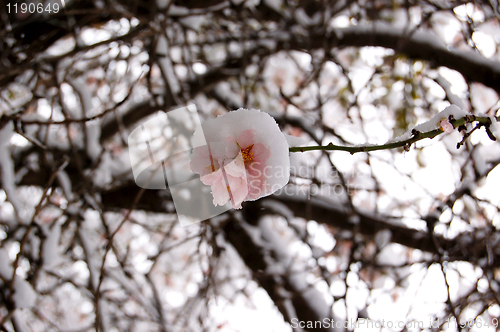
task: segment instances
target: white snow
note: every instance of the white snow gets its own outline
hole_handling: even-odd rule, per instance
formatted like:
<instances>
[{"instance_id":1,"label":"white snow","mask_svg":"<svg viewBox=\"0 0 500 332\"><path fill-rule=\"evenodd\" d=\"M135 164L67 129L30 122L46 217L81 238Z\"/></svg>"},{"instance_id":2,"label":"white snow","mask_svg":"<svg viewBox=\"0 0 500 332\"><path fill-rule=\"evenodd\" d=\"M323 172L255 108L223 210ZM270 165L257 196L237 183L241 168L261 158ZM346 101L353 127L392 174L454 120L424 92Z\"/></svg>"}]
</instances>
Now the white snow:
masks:
<instances>
[{"instance_id":1,"label":"white snow","mask_svg":"<svg viewBox=\"0 0 500 332\"><path fill-rule=\"evenodd\" d=\"M301 146L306 144L306 142L303 138L286 134L284 134L284 135L289 146L290 147L296 147Z\"/></svg>"},{"instance_id":2,"label":"white snow","mask_svg":"<svg viewBox=\"0 0 500 332\"><path fill-rule=\"evenodd\" d=\"M74 36L70 35L59 39L55 42L43 52L37 56L37 61L40 61L51 58L61 56L70 52L75 48L76 42Z\"/></svg>"},{"instance_id":3,"label":"white snow","mask_svg":"<svg viewBox=\"0 0 500 332\"><path fill-rule=\"evenodd\" d=\"M413 129L423 133L432 131L437 129L440 127L440 123L442 119L448 119L450 115L453 115L454 119L459 119L466 116L468 113L455 105L451 105L447 107L447 108L435 115L429 120L414 127ZM394 138L387 141L386 144L404 141L412 137L412 131L410 130L399 136Z\"/></svg>"},{"instance_id":4,"label":"white snow","mask_svg":"<svg viewBox=\"0 0 500 332\"><path fill-rule=\"evenodd\" d=\"M24 279L17 275L16 274L14 282L14 291L13 298L16 308L22 308L31 307L35 305L36 299L36 293L33 289L31 285Z\"/></svg>"},{"instance_id":5,"label":"white snow","mask_svg":"<svg viewBox=\"0 0 500 332\"><path fill-rule=\"evenodd\" d=\"M280 13L283 12L283 1L281 0L264 0L265 5Z\"/></svg>"},{"instance_id":6,"label":"white snow","mask_svg":"<svg viewBox=\"0 0 500 332\"><path fill-rule=\"evenodd\" d=\"M490 118L492 122L491 126L490 124L490 129L491 131L497 139L499 142L500 140L500 122L496 120L496 118L492 116Z\"/></svg>"},{"instance_id":7,"label":"white snow","mask_svg":"<svg viewBox=\"0 0 500 332\"><path fill-rule=\"evenodd\" d=\"M396 29L392 26L388 24L380 22L376 22L372 24L359 25L343 29L336 30L340 33L343 31L351 32L352 31L358 31L368 33L375 30L383 34L398 36L405 36L404 30ZM469 62L489 66L500 71L500 63L486 58L480 54L469 51L464 51L454 48L453 53ZM419 31L413 33L411 38L417 42L429 45L436 49L439 49L447 52L448 48L441 39L431 33ZM461 31L459 26L457 31ZM448 35L445 39L449 39Z\"/></svg>"},{"instance_id":8,"label":"white snow","mask_svg":"<svg viewBox=\"0 0 500 332\"><path fill-rule=\"evenodd\" d=\"M319 24L321 21L322 17L322 13L320 12L316 12L312 18L307 15L307 14L303 8L299 8L295 10L295 18L296 20L301 26L306 27Z\"/></svg>"},{"instance_id":9,"label":"white snow","mask_svg":"<svg viewBox=\"0 0 500 332\"><path fill-rule=\"evenodd\" d=\"M103 154L99 165L92 176L92 180L94 184L99 187L104 187L110 183L111 183L113 179L112 174L115 167L110 153L108 152L103 153Z\"/></svg>"},{"instance_id":10,"label":"white snow","mask_svg":"<svg viewBox=\"0 0 500 332\"><path fill-rule=\"evenodd\" d=\"M90 231L82 228L81 226L79 229L79 234L86 257L86 261L88 265L88 269L90 273L91 281L91 285L94 290L96 290L98 286L99 282L100 274L100 268L101 264L95 254L95 250L96 244L94 239L95 235Z\"/></svg>"},{"instance_id":11,"label":"white snow","mask_svg":"<svg viewBox=\"0 0 500 332\"><path fill-rule=\"evenodd\" d=\"M471 105L475 108L476 112L486 113L490 110L492 110L500 108L500 103L498 94L494 90L483 85L478 83L473 83L470 87L470 91Z\"/></svg>"},{"instance_id":12,"label":"white snow","mask_svg":"<svg viewBox=\"0 0 500 332\"><path fill-rule=\"evenodd\" d=\"M487 166L485 158L484 159L485 152L483 148L488 148L488 147L480 145L475 147L475 148L472 152L472 157L474 165L475 168L480 176L482 176L486 175L486 174L489 169L489 167Z\"/></svg>"},{"instance_id":13,"label":"white snow","mask_svg":"<svg viewBox=\"0 0 500 332\"><path fill-rule=\"evenodd\" d=\"M3 189L7 195L7 198L14 208L18 217L22 218L23 214L23 205L21 199L17 195L16 191L14 163L11 157L10 146L10 140L14 132L12 122L8 122L0 131L0 165L2 180L2 185ZM26 218L22 219L27 222Z\"/></svg>"},{"instance_id":14,"label":"white snow","mask_svg":"<svg viewBox=\"0 0 500 332\"><path fill-rule=\"evenodd\" d=\"M60 262L59 243L60 238L61 234L61 222L64 220L58 221L53 224L52 228L44 227L44 232L46 237L43 243L43 251L42 249L44 268L52 268L56 266Z\"/></svg>"},{"instance_id":15,"label":"white snow","mask_svg":"<svg viewBox=\"0 0 500 332\"><path fill-rule=\"evenodd\" d=\"M491 58L496 52L497 48L495 41L493 37L481 31L475 31L472 35L472 39L476 45L477 49L487 58Z\"/></svg>"},{"instance_id":16,"label":"white snow","mask_svg":"<svg viewBox=\"0 0 500 332\"><path fill-rule=\"evenodd\" d=\"M436 11L431 17L431 22L433 30L439 38L447 44L452 44L457 37L461 32L461 28L460 23L452 13L448 11Z\"/></svg>"},{"instance_id":17,"label":"white snow","mask_svg":"<svg viewBox=\"0 0 500 332\"><path fill-rule=\"evenodd\" d=\"M500 192L498 189L498 185L500 182L500 167L497 166L489 173L483 186L477 188L474 192L477 197L481 199L486 199L494 205L499 206L500 204Z\"/></svg>"},{"instance_id":18,"label":"white snow","mask_svg":"<svg viewBox=\"0 0 500 332\"><path fill-rule=\"evenodd\" d=\"M68 81L76 92L79 98L82 108L82 112L81 116L89 117L95 114L92 100L92 96L88 87L85 82L85 78L81 77L80 78L68 80ZM86 145L87 153L94 162L99 156L102 150L102 147L99 140L100 138L100 120L95 120L85 123L87 134L86 136L87 140Z\"/></svg>"},{"instance_id":19,"label":"white snow","mask_svg":"<svg viewBox=\"0 0 500 332\"><path fill-rule=\"evenodd\" d=\"M15 309L12 315L12 319L16 326L16 332L28 332L33 331L27 325L25 317L25 313L18 309Z\"/></svg>"},{"instance_id":20,"label":"white snow","mask_svg":"<svg viewBox=\"0 0 500 332\"><path fill-rule=\"evenodd\" d=\"M10 139L10 143L13 145L21 147L24 147L31 143L26 139L26 138L19 134L15 133L14 133Z\"/></svg>"},{"instance_id":21,"label":"white snow","mask_svg":"<svg viewBox=\"0 0 500 332\"><path fill-rule=\"evenodd\" d=\"M63 170L62 170L58 172L57 177L59 184L62 188L65 195L68 201L70 201L73 199L73 195L71 181L67 173Z\"/></svg>"},{"instance_id":22,"label":"white snow","mask_svg":"<svg viewBox=\"0 0 500 332\"><path fill-rule=\"evenodd\" d=\"M0 276L5 279L9 279L12 277L13 271L9 257L8 251L4 248L0 248Z\"/></svg>"},{"instance_id":23,"label":"white snow","mask_svg":"<svg viewBox=\"0 0 500 332\"><path fill-rule=\"evenodd\" d=\"M200 62L195 62L192 67L194 72L197 74L201 75L206 73L207 69L206 65Z\"/></svg>"},{"instance_id":24,"label":"white snow","mask_svg":"<svg viewBox=\"0 0 500 332\"><path fill-rule=\"evenodd\" d=\"M111 20L99 27L84 27L78 35L76 43L80 46L88 45L92 45L109 39L115 36L120 36L124 35L128 33L130 29L130 21L125 18L121 18L119 21Z\"/></svg>"},{"instance_id":25,"label":"white snow","mask_svg":"<svg viewBox=\"0 0 500 332\"><path fill-rule=\"evenodd\" d=\"M175 74L172 63L171 59L170 59L168 42L165 36L161 35L158 39L156 51L158 52L159 59L158 61L162 70L163 74L166 79L171 90L174 95L180 92L181 90L180 84Z\"/></svg>"},{"instance_id":26,"label":"white snow","mask_svg":"<svg viewBox=\"0 0 500 332\"><path fill-rule=\"evenodd\" d=\"M485 17L484 13L480 7L475 5L474 3L468 3L461 5L454 8L453 10L457 18L462 21L467 21L471 19L477 23L480 22L484 21ZM493 8L497 8L493 5L496 0L490 0L493 6Z\"/></svg>"},{"instance_id":27,"label":"white snow","mask_svg":"<svg viewBox=\"0 0 500 332\"><path fill-rule=\"evenodd\" d=\"M451 105L431 118L430 120L421 124L417 125L414 129L420 132L429 132L439 128L441 124L439 124L442 119L448 119L451 114L455 119L459 119L466 116L468 112L466 112L455 105Z\"/></svg>"},{"instance_id":28,"label":"white snow","mask_svg":"<svg viewBox=\"0 0 500 332\"><path fill-rule=\"evenodd\" d=\"M103 332L113 331L115 330L111 328L113 325L111 321L111 317L110 312L111 310L108 303L106 299L101 297L99 300L99 308L97 313L99 316L102 326L102 328Z\"/></svg>"},{"instance_id":29,"label":"white snow","mask_svg":"<svg viewBox=\"0 0 500 332\"><path fill-rule=\"evenodd\" d=\"M385 229L385 230L378 231L375 235L375 242L378 248L381 249L385 247L390 241L392 237L392 233L389 229Z\"/></svg>"},{"instance_id":30,"label":"white snow","mask_svg":"<svg viewBox=\"0 0 500 332\"><path fill-rule=\"evenodd\" d=\"M239 110L227 113L214 119L206 121L202 124L202 130L195 131L193 140L196 146L203 146L208 142L212 143L225 142L228 138L237 139L244 130L253 130L255 135L255 143L261 143L270 147L270 156L266 163L269 176L266 176L267 187L262 189L261 198L271 194L288 183L290 170L288 144L283 134L274 119L267 113L254 110L239 109Z\"/></svg>"},{"instance_id":31,"label":"white snow","mask_svg":"<svg viewBox=\"0 0 500 332\"><path fill-rule=\"evenodd\" d=\"M207 23L208 21L206 16L204 15L190 15L190 16L183 18L180 19L180 22L184 25L195 31L199 31L200 27Z\"/></svg>"},{"instance_id":32,"label":"white snow","mask_svg":"<svg viewBox=\"0 0 500 332\"><path fill-rule=\"evenodd\" d=\"M316 312L317 317L331 317L330 305L327 305L321 293L314 287L309 287L305 277L306 277L307 273L297 271L304 271L303 263L300 263L291 256L287 247L283 240L280 238L275 229L272 228L271 223L268 218L262 218L259 222L258 227L260 231L262 239L265 243L265 247L269 248L273 252L272 256L266 257L267 262L274 272L283 271L295 271L288 277L288 281L293 289L293 290L300 291L302 295L308 303L312 305L312 310Z\"/></svg>"},{"instance_id":33,"label":"white snow","mask_svg":"<svg viewBox=\"0 0 500 332\"><path fill-rule=\"evenodd\" d=\"M455 105L461 109L465 109L465 105L463 101L463 99L456 95L452 89L452 85L451 82L456 83L456 81L451 81L447 79L440 74L439 73L436 79L436 80L439 84L445 91L447 96L451 103Z\"/></svg>"},{"instance_id":34,"label":"white snow","mask_svg":"<svg viewBox=\"0 0 500 332\"><path fill-rule=\"evenodd\" d=\"M159 9L165 9L170 2L169 0L156 0L156 4ZM169 9L170 10L172 10L172 7L177 7L173 3Z\"/></svg>"},{"instance_id":35,"label":"white snow","mask_svg":"<svg viewBox=\"0 0 500 332\"><path fill-rule=\"evenodd\" d=\"M15 112L20 107L24 105L30 101L33 96L29 88L24 85L16 83L10 83L6 88L2 89L0 93L2 98L0 98L0 117L3 114L9 114Z\"/></svg>"}]
</instances>

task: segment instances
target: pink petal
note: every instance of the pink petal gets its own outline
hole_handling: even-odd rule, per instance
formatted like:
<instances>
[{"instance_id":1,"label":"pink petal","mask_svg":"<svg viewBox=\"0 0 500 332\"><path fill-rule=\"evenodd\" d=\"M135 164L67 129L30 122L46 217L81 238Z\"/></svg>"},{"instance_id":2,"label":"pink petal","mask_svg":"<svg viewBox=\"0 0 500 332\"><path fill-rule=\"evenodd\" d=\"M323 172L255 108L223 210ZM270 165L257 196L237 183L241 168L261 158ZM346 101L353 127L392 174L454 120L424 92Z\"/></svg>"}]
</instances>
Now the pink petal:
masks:
<instances>
[{"instance_id":1,"label":"pink petal","mask_svg":"<svg viewBox=\"0 0 500 332\"><path fill-rule=\"evenodd\" d=\"M248 187L247 183L246 178L238 177L233 177L229 175L228 177L229 187L230 192L233 199L231 203L233 208L238 209L242 208L241 204L246 198L248 194Z\"/></svg>"},{"instance_id":2,"label":"pink petal","mask_svg":"<svg viewBox=\"0 0 500 332\"><path fill-rule=\"evenodd\" d=\"M264 163L269 159L270 155L271 155L270 150L267 146L261 143L257 143L252 147L251 152L253 155L253 160L259 162Z\"/></svg>"},{"instance_id":3,"label":"pink petal","mask_svg":"<svg viewBox=\"0 0 500 332\"><path fill-rule=\"evenodd\" d=\"M246 200L254 200L260 198L263 194L264 193L266 188L267 188L267 184L265 180L266 179L261 176L255 176L249 175L248 178L248 194L246 198Z\"/></svg>"},{"instance_id":4,"label":"pink petal","mask_svg":"<svg viewBox=\"0 0 500 332\"><path fill-rule=\"evenodd\" d=\"M222 205L226 204L230 197L229 198L229 193L225 182L222 178L222 175L220 179L220 180L213 183L211 186L212 193L213 197L213 203L215 206L219 205L223 206Z\"/></svg>"},{"instance_id":5,"label":"pink petal","mask_svg":"<svg viewBox=\"0 0 500 332\"><path fill-rule=\"evenodd\" d=\"M453 125L450 123L448 119L442 119L440 122L440 129L445 132L448 133L452 132L454 129Z\"/></svg>"},{"instance_id":6,"label":"pink petal","mask_svg":"<svg viewBox=\"0 0 500 332\"><path fill-rule=\"evenodd\" d=\"M222 177L223 177L221 169L220 169L215 172L212 172L208 174L201 176L200 179L205 185L212 185L218 182L222 181Z\"/></svg>"},{"instance_id":7,"label":"pink petal","mask_svg":"<svg viewBox=\"0 0 500 332\"><path fill-rule=\"evenodd\" d=\"M212 192L214 205L224 205L232 198L231 202L233 208L238 209L242 207L241 204L246 198L248 193L248 189L246 171L241 156L224 167L216 171L201 177L201 181L206 185L210 185Z\"/></svg>"},{"instance_id":8,"label":"pink petal","mask_svg":"<svg viewBox=\"0 0 500 332\"><path fill-rule=\"evenodd\" d=\"M288 145L275 120L267 114L259 111L241 109L207 121L202 125L205 138L209 145L210 149L194 150L190 166L194 173L200 174L203 183L211 186L214 205L225 205L229 199L234 208L241 208L242 201L253 200L269 195L286 184L289 178L289 164Z\"/></svg>"},{"instance_id":9,"label":"pink petal","mask_svg":"<svg viewBox=\"0 0 500 332\"><path fill-rule=\"evenodd\" d=\"M214 156L210 154L207 146L200 146L202 147L197 147L193 149L193 153L191 156L190 167L193 172L202 176L206 175L219 169L219 164L217 160Z\"/></svg>"},{"instance_id":10,"label":"pink petal","mask_svg":"<svg viewBox=\"0 0 500 332\"><path fill-rule=\"evenodd\" d=\"M241 149L243 149L255 143L254 139L254 135L255 135L254 131L250 129L243 131L241 135L238 137L237 141Z\"/></svg>"},{"instance_id":11,"label":"pink petal","mask_svg":"<svg viewBox=\"0 0 500 332\"><path fill-rule=\"evenodd\" d=\"M229 174L234 177L244 177L246 176L246 172L245 165L240 151L240 154L234 159L224 167L225 171Z\"/></svg>"}]
</instances>

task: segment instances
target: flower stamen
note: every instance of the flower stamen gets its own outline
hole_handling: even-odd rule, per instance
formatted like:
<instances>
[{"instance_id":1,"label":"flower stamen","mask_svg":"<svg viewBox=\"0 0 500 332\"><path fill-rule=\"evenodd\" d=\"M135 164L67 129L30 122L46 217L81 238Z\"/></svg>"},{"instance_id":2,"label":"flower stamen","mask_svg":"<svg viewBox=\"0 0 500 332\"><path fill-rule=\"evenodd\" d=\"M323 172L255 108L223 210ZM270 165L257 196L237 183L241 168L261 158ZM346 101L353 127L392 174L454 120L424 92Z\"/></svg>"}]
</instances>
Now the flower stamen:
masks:
<instances>
[{"instance_id":1,"label":"flower stamen","mask_svg":"<svg viewBox=\"0 0 500 332\"><path fill-rule=\"evenodd\" d=\"M253 161L253 154L254 153L250 152L254 145L254 144L251 145L243 149L241 149L241 151L244 162L248 162Z\"/></svg>"}]
</instances>

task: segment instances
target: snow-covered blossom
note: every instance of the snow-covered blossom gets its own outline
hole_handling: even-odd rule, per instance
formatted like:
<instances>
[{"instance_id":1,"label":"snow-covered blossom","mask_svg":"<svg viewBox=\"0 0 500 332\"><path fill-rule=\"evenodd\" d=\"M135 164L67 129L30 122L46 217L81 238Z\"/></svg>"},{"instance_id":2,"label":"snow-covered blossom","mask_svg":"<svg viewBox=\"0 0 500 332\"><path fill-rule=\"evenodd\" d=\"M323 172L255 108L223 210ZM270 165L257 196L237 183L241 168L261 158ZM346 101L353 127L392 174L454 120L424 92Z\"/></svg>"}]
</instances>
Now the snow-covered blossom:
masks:
<instances>
[{"instance_id":1,"label":"snow-covered blossom","mask_svg":"<svg viewBox=\"0 0 500 332\"><path fill-rule=\"evenodd\" d=\"M440 128L443 132L448 133L452 132L454 129L454 127L447 118L444 118L440 121L439 126L440 124L439 130Z\"/></svg>"},{"instance_id":2,"label":"snow-covered blossom","mask_svg":"<svg viewBox=\"0 0 500 332\"><path fill-rule=\"evenodd\" d=\"M289 179L289 160L288 145L285 137L274 120L269 114L254 110L239 109L203 123L201 131L194 132L195 140L203 135L206 145L195 147L191 156L190 168L195 173L200 175L200 180L206 185L211 186L214 205L223 205L230 201L233 208L240 209L242 201L251 201L271 194L285 185Z\"/></svg>"},{"instance_id":3,"label":"snow-covered blossom","mask_svg":"<svg viewBox=\"0 0 500 332\"><path fill-rule=\"evenodd\" d=\"M450 121L450 117L453 119L459 119L465 117L468 113L464 110L455 105L450 105L427 121L419 124L409 131L398 137L388 140L387 143L400 142L409 139L414 131L422 133L430 132L438 129L448 133L452 132L454 128Z\"/></svg>"},{"instance_id":4,"label":"snow-covered blossom","mask_svg":"<svg viewBox=\"0 0 500 332\"><path fill-rule=\"evenodd\" d=\"M440 129L446 132L449 132L451 124L448 120L451 115L454 119L458 119L466 116L467 112L461 109L455 105L450 105L442 111L437 114L427 121L414 127L414 130L421 132L428 132L436 129ZM451 127L451 132L453 129Z\"/></svg>"}]
</instances>

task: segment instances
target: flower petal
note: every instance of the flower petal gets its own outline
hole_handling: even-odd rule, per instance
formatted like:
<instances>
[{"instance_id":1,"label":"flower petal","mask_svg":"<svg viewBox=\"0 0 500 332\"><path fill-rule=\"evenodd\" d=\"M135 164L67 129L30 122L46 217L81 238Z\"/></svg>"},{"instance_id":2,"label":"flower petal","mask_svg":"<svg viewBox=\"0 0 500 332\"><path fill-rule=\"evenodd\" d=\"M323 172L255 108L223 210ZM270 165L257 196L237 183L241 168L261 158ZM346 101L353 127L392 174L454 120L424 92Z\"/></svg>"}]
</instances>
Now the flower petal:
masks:
<instances>
[{"instance_id":1,"label":"flower petal","mask_svg":"<svg viewBox=\"0 0 500 332\"><path fill-rule=\"evenodd\" d=\"M242 149L247 147L255 143L254 138L255 134L254 131L249 129L249 130L242 131L244 132L238 137L237 141L239 145Z\"/></svg>"},{"instance_id":2,"label":"flower petal","mask_svg":"<svg viewBox=\"0 0 500 332\"><path fill-rule=\"evenodd\" d=\"M255 143L251 151L253 155L254 160L259 162L264 163L268 160L271 155L271 152L269 148L265 145L261 143L257 143L256 145Z\"/></svg>"},{"instance_id":3,"label":"flower petal","mask_svg":"<svg viewBox=\"0 0 500 332\"><path fill-rule=\"evenodd\" d=\"M199 173L204 184L211 185L214 198L214 204L224 204L230 199L234 208L241 208L241 202L260 198L271 194L288 183L290 166L288 146L286 139L275 121L269 114L255 110L239 109L203 123L201 127L205 138L211 148L200 153L195 148L190 166L194 173ZM223 170L219 171L219 165L224 165Z\"/></svg>"},{"instance_id":4,"label":"flower petal","mask_svg":"<svg viewBox=\"0 0 500 332\"><path fill-rule=\"evenodd\" d=\"M193 149L193 153L191 156L190 167L193 172L203 176L212 172L213 172L219 168L219 165L216 159L212 158L211 157L207 146L200 146L202 147L197 147Z\"/></svg>"}]
</instances>

